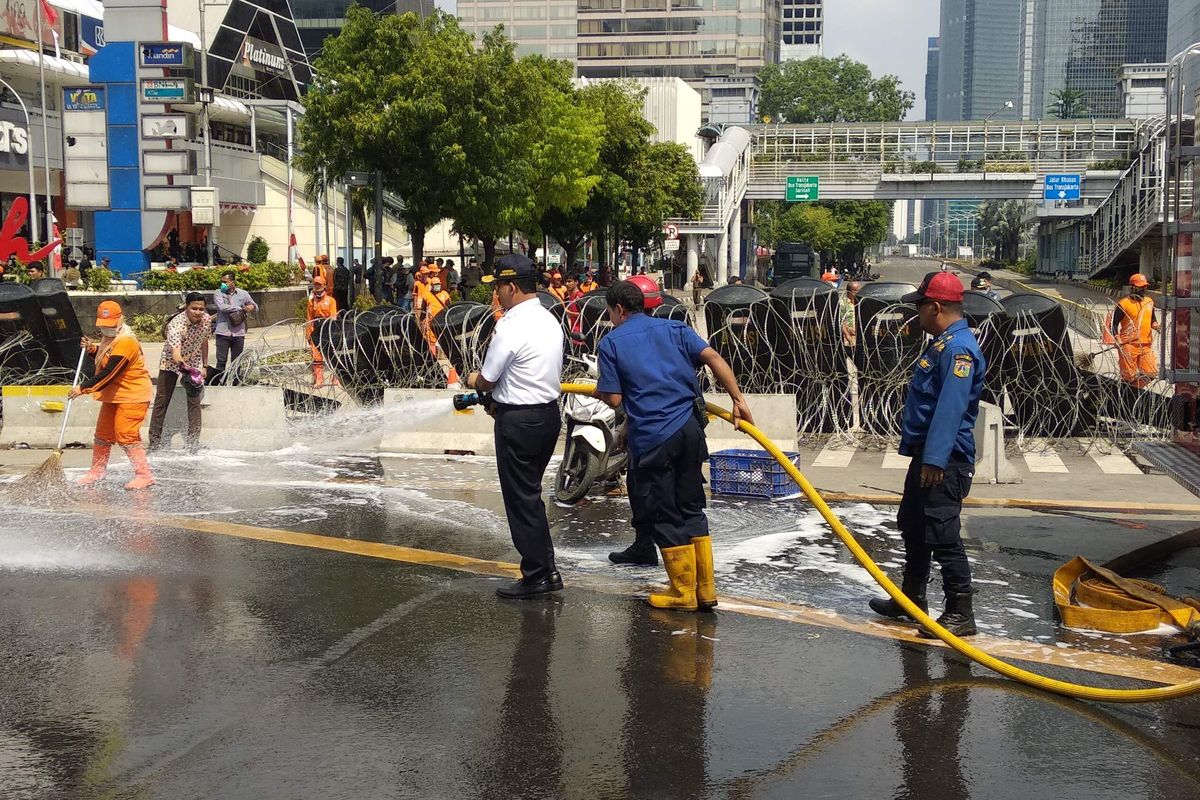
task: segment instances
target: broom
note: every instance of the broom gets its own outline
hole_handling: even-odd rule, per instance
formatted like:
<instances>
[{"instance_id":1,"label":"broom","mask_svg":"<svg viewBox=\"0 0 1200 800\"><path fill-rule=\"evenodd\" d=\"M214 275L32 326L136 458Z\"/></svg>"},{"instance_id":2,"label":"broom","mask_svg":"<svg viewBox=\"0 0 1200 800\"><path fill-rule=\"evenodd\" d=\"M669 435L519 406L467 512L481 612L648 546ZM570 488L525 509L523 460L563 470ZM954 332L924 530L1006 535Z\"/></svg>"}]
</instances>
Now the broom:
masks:
<instances>
[{"instance_id":1,"label":"broom","mask_svg":"<svg viewBox=\"0 0 1200 800\"><path fill-rule=\"evenodd\" d=\"M62 457L66 430L73 399L69 397L66 406L56 449L52 453L41 465L13 483L13 488L18 492L28 492L35 489L65 488L67 484L62 464ZM87 353L86 348L81 348L79 360L73 377L72 388L78 385L83 363Z\"/></svg>"}]
</instances>

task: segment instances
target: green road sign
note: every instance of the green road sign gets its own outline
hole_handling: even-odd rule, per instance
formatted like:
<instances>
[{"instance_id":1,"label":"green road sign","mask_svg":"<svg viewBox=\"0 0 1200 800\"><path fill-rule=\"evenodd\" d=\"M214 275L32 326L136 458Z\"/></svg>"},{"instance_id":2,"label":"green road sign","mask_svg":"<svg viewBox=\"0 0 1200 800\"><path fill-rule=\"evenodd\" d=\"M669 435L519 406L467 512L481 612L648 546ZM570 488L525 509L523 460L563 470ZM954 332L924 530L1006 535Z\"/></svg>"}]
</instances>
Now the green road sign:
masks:
<instances>
[{"instance_id":1,"label":"green road sign","mask_svg":"<svg viewBox=\"0 0 1200 800\"><path fill-rule=\"evenodd\" d=\"M819 176L789 176L786 180L786 202L810 202L817 201L819 197Z\"/></svg>"}]
</instances>

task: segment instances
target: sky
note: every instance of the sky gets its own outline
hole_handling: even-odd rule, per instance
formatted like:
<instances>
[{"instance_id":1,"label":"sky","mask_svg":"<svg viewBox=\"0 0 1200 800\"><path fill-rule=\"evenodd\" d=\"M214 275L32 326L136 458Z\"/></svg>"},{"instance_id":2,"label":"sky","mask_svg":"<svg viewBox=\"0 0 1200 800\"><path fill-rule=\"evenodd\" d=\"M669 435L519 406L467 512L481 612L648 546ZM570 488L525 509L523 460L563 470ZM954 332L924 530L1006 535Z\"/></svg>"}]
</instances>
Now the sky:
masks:
<instances>
[{"instance_id":1,"label":"sky","mask_svg":"<svg viewBox=\"0 0 1200 800\"><path fill-rule=\"evenodd\" d=\"M938 35L940 0L825 0L824 8L825 22L824 54L829 58L844 54L855 60L866 63L874 75L894 74L900 77L904 88L916 93L916 105L907 117L913 120L924 120L924 86L928 37Z\"/></svg>"}]
</instances>

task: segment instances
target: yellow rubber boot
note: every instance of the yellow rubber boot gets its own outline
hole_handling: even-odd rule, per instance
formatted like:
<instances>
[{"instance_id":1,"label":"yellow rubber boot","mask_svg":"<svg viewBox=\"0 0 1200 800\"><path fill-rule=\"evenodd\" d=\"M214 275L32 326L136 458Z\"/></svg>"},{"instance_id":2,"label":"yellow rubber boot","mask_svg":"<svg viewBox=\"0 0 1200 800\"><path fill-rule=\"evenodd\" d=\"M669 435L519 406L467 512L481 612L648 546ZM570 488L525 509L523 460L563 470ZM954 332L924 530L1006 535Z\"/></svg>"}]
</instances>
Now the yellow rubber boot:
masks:
<instances>
[{"instance_id":1,"label":"yellow rubber boot","mask_svg":"<svg viewBox=\"0 0 1200 800\"><path fill-rule=\"evenodd\" d=\"M651 593L648 598L649 605L659 608L693 611L698 610L696 594L696 558L694 546L690 544L661 549L662 554L670 585L666 593Z\"/></svg>"},{"instance_id":2,"label":"yellow rubber boot","mask_svg":"<svg viewBox=\"0 0 1200 800\"><path fill-rule=\"evenodd\" d=\"M711 536L707 535L690 539L695 551L697 584L696 590L698 607L703 610L715 608L718 604L715 582Z\"/></svg>"}]
</instances>

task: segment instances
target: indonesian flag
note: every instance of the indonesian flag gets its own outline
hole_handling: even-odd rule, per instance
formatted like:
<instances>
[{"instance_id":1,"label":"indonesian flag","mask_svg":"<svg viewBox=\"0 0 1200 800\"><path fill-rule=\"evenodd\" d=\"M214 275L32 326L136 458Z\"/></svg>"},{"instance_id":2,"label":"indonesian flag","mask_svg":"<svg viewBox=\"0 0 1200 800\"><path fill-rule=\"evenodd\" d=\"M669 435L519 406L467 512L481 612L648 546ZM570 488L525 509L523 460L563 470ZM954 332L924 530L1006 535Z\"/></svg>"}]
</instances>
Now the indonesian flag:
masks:
<instances>
[{"instance_id":1,"label":"indonesian flag","mask_svg":"<svg viewBox=\"0 0 1200 800\"><path fill-rule=\"evenodd\" d=\"M56 219L53 224L53 238L57 243L51 255L51 264L52 270L50 274L56 276L60 275L62 270L62 242L58 225Z\"/></svg>"},{"instance_id":2,"label":"indonesian flag","mask_svg":"<svg viewBox=\"0 0 1200 800\"><path fill-rule=\"evenodd\" d=\"M296 234L292 231L289 235L289 255L297 261L302 271L307 272L307 268L304 260L298 249Z\"/></svg>"},{"instance_id":3,"label":"indonesian flag","mask_svg":"<svg viewBox=\"0 0 1200 800\"><path fill-rule=\"evenodd\" d=\"M41 9L47 23L51 26L57 25L58 21L58 11L46 0L40 0Z\"/></svg>"}]
</instances>

